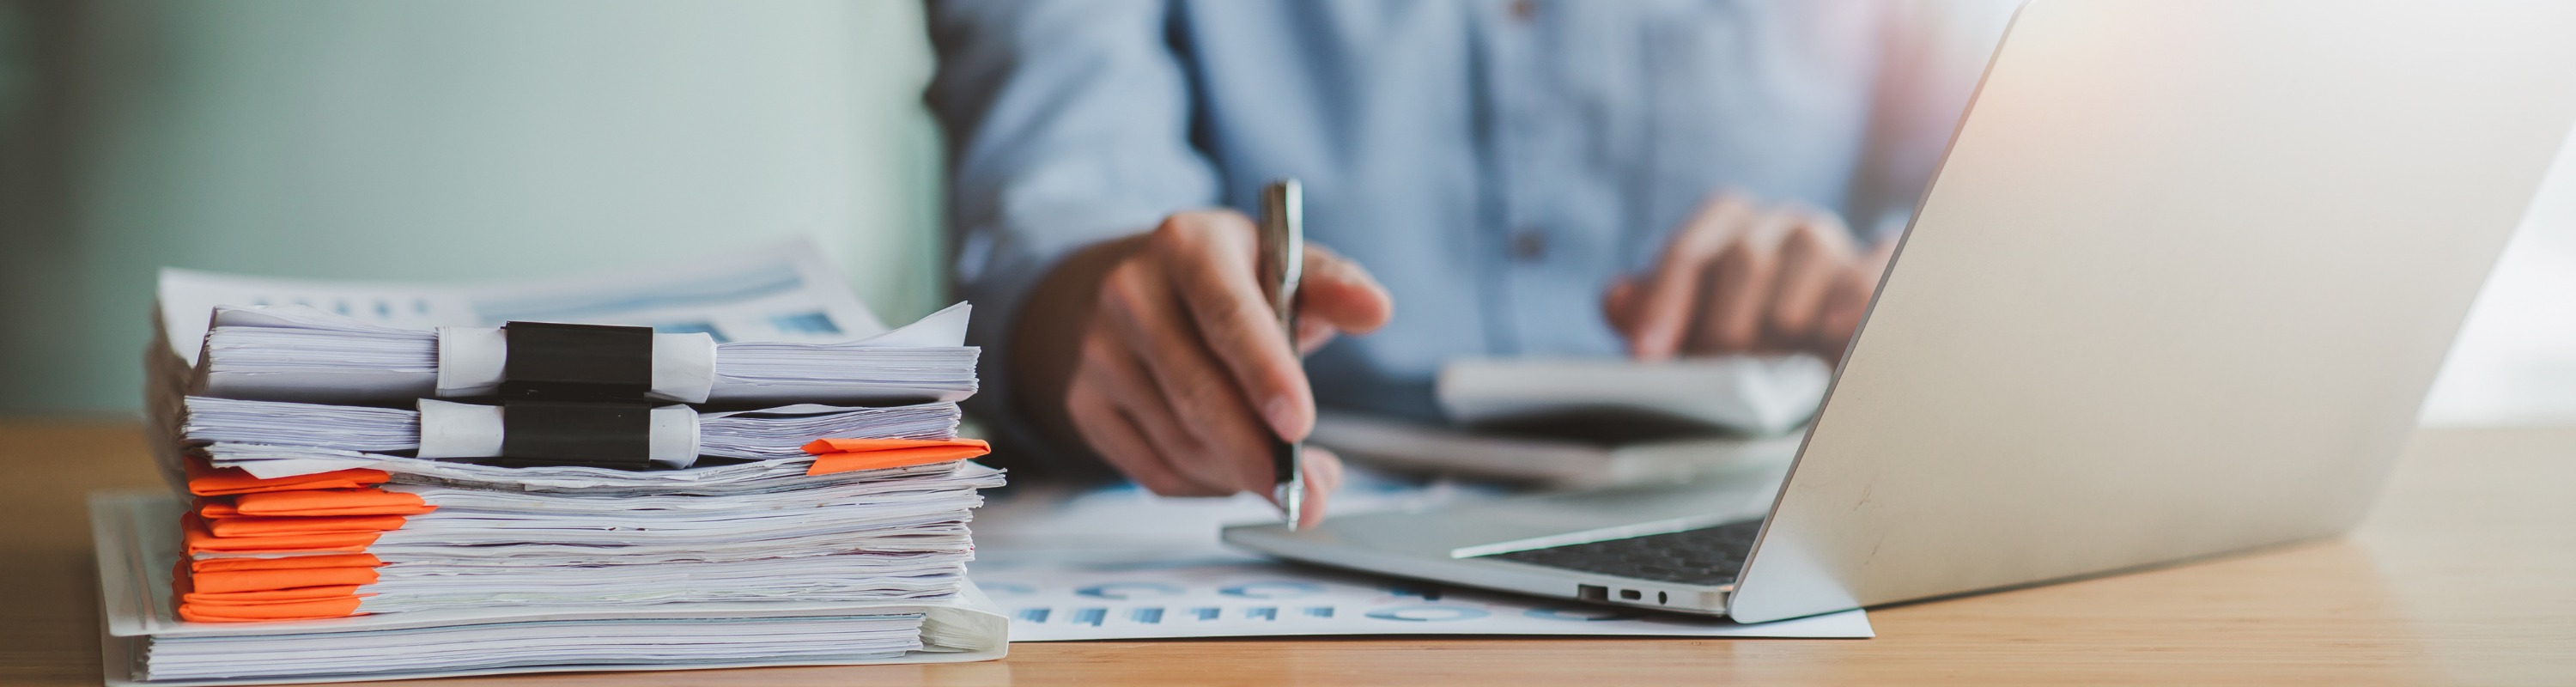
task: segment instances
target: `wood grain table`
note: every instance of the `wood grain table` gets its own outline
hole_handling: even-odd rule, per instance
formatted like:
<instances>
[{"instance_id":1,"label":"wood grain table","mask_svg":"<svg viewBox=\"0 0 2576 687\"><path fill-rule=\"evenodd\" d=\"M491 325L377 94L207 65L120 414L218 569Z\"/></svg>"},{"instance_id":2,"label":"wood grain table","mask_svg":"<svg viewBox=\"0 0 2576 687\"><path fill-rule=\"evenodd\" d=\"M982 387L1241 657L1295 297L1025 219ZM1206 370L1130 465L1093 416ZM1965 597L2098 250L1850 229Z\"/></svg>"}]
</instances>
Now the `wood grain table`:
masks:
<instances>
[{"instance_id":1,"label":"wood grain table","mask_svg":"<svg viewBox=\"0 0 2576 687\"><path fill-rule=\"evenodd\" d=\"M1420 638L1134 641L1016 645L1007 660L973 664L507 676L434 682L481 685L722 685L1783 684L2057 684L2576 685L2576 427L2420 431L2369 522L2343 538L2085 581L1876 609L1871 616L1881 636L1870 640ZM0 685L99 685L97 600L82 496L89 490L157 484L134 424L19 418L0 423Z\"/></svg>"}]
</instances>

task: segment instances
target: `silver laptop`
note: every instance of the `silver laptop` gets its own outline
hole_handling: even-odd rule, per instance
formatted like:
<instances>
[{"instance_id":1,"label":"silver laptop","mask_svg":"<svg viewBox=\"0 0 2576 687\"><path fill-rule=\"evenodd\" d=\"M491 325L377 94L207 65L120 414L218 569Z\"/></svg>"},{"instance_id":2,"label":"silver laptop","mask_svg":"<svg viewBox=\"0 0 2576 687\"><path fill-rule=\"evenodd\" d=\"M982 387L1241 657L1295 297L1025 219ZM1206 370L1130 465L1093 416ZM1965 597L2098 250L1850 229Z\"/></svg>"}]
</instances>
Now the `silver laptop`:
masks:
<instances>
[{"instance_id":1,"label":"silver laptop","mask_svg":"<svg viewBox=\"0 0 2576 687\"><path fill-rule=\"evenodd\" d=\"M2023 8L2006 34L1795 462L1686 484L1541 496L1428 512L1337 517L1308 532L1263 525L1227 529L1227 542L1283 558L1485 588L1761 621L2069 578L2340 534L2367 511L2472 300L2576 118L2576 2L2354 3L2337 0L2041 0Z\"/></svg>"}]
</instances>

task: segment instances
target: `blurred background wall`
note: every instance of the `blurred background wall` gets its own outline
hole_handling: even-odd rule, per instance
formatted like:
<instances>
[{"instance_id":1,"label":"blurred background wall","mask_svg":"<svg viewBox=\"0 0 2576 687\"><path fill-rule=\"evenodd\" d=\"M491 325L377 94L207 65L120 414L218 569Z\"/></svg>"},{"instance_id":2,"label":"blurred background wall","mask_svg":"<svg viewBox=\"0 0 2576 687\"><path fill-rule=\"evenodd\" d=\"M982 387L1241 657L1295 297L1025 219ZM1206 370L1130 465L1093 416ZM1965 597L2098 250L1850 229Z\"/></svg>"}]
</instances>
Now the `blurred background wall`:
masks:
<instances>
[{"instance_id":1,"label":"blurred background wall","mask_svg":"<svg viewBox=\"0 0 2576 687\"><path fill-rule=\"evenodd\" d=\"M935 229L941 147L919 96L933 66L916 1L767 0L747 3L658 0L220 0L5 0L0 15L0 245L0 411L124 411L136 405L154 269L163 265L275 275L430 280L544 275L661 263L808 236L838 264L882 318L901 323L941 306L943 245Z\"/></svg>"},{"instance_id":2,"label":"blurred background wall","mask_svg":"<svg viewBox=\"0 0 2576 687\"><path fill-rule=\"evenodd\" d=\"M277 275L406 279L474 279L646 265L806 235L844 269L867 302L889 321L906 321L941 305L944 244L936 231L940 144L918 96L932 65L917 4L910 0L771 0L743 3L660 0L373 0L0 0L0 412L128 412L135 405L153 269L165 265ZM2439 424L2576 423L2576 148L2570 148L2486 291L2424 413Z\"/></svg>"}]
</instances>

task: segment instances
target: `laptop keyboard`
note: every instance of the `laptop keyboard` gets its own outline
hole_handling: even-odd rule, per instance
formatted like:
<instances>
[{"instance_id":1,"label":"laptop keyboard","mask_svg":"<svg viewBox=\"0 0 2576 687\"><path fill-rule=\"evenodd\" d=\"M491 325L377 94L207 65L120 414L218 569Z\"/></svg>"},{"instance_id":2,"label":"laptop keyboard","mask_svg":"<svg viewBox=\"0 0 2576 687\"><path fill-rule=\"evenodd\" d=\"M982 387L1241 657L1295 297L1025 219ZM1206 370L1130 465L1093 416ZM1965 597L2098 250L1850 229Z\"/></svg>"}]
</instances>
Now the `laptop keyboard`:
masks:
<instances>
[{"instance_id":1,"label":"laptop keyboard","mask_svg":"<svg viewBox=\"0 0 2576 687\"><path fill-rule=\"evenodd\" d=\"M1753 520L1677 532L1493 554L1483 557L1578 571L1694 585L1721 585L1733 583L1759 534L1762 520Z\"/></svg>"}]
</instances>

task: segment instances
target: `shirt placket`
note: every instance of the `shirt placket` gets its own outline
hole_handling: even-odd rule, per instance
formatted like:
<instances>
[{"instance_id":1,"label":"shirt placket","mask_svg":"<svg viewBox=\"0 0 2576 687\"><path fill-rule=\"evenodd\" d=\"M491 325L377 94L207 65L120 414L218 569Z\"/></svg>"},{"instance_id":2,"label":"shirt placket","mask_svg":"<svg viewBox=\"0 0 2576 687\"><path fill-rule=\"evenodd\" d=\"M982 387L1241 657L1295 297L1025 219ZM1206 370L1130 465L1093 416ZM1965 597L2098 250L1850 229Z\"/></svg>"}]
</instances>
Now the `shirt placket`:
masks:
<instances>
[{"instance_id":1,"label":"shirt placket","mask_svg":"<svg viewBox=\"0 0 2576 687\"><path fill-rule=\"evenodd\" d=\"M1491 12L1485 89L1489 100L1492 212L1479 252L1490 258L1489 334L1495 354L1576 354L1583 337L1569 336L1569 327L1596 327L1598 284L1588 284L1582 269L1569 258L1581 249L1564 207L1567 174L1578 173L1564 157L1578 141L1565 139L1580 119L1555 81L1546 35L1551 11L1573 9L1552 6L1542 0L1503 0Z\"/></svg>"}]
</instances>

